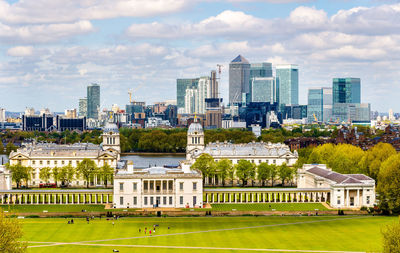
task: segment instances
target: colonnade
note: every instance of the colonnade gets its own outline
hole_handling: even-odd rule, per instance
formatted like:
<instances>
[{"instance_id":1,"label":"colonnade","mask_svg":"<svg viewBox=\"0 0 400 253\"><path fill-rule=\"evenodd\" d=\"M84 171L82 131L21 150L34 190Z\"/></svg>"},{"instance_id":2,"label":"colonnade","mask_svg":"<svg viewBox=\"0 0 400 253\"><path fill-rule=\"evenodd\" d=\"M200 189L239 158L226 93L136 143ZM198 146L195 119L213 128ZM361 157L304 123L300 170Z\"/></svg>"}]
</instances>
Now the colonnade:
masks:
<instances>
[{"instance_id":1,"label":"colonnade","mask_svg":"<svg viewBox=\"0 0 400 253\"><path fill-rule=\"evenodd\" d=\"M287 191L275 191L267 189L257 189L259 190L254 192L248 191L240 191L240 189L236 189L237 191L222 190L210 189L204 189L204 202L207 203L274 203L296 203L309 202L314 203L325 202L329 200L329 196L330 192L325 190L317 191L290 191L290 189Z\"/></svg>"},{"instance_id":2,"label":"colonnade","mask_svg":"<svg viewBox=\"0 0 400 253\"><path fill-rule=\"evenodd\" d=\"M38 192L27 190L12 190L10 191L0 191L0 204L107 204L113 202L113 194L112 190L107 191L74 190L52 191L48 190L44 191L36 191Z\"/></svg>"}]
</instances>

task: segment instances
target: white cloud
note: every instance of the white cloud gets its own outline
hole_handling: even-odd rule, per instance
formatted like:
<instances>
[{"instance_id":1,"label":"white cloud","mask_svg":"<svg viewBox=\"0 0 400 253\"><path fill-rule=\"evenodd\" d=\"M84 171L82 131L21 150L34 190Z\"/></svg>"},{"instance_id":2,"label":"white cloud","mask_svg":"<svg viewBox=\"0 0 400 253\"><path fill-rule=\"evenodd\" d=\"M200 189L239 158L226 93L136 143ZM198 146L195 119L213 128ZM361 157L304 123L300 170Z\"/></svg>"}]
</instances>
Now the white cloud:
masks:
<instances>
[{"instance_id":1,"label":"white cloud","mask_svg":"<svg viewBox=\"0 0 400 253\"><path fill-rule=\"evenodd\" d=\"M29 56L32 55L33 51L33 47L31 46L19 46L15 47L8 49L7 54L11 56L21 57L25 56Z\"/></svg>"},{"instance_id":2,"label":"white cloud","mask_svg":"<svg viewBox=\"0 0 400 253\"><path fill-rule=\"evenodd\" d=\"M16 26L16 27L3 24L0 23L0 38L3 42L34 43L41 43L52 42L57 41L61 39L76 35L89 33L94 31L94 27L92 25L90 21L83 20L73 23L60 23L54 24L38 25Z\"/></svg>"},{"instance_id":3,"label":"white cloud","mask_svg":"<svg viewBox=\"0 0 400 253\"><path fill-rule=\"evenodd\" d=\"M104 19L122 17L145 17L177 12L186 7L192 1L184 0L88 0L76 1L54 0L29 0L21 1L11 4L8 3L4 0L0 0L0 20L5 23L28 24L59 23L69 23L78 21L83 19L85 20Z\"/></svg>"}]
</instances>

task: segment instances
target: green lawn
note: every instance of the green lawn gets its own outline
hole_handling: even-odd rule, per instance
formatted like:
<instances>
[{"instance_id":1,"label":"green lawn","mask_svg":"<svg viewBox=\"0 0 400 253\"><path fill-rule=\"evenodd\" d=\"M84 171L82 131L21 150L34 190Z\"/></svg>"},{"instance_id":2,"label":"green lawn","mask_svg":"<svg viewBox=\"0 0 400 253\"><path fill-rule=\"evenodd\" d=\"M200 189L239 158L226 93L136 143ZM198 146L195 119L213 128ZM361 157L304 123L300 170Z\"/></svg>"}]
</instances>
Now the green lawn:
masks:
<instances>
[{"instance_id":1,"label":"green lawn","mask_svg":"<svg viewBox=\"0 0 400 253\"><path fill-rule=\"evenodd\" d=\"M274 211L272 210L281 211L315 211L316 209L321 210L329 210L325 206L320 203L263 203L265 204L259 203L255 203L253 204L250 203L246 204L211 204L213 211L230 211L234 210L239 211Z\"/></svg>"},{"instance_id":2,"label":"green lawn","mask_svg":"<svg viewBox=\"0 0 400 253\"><path fill-rule=\"evenodd\" d=\"M37 213L42 212L45 210L49 212L80 212L83 210L85 210L89 212L98 212L105 211L104 206L105 205L0 205L0 208L4 210L4 211L24 213Z\"/></svg>"},{"instance_id":3,"label":"green lawn","mask_svg":"<svg viewBox=\"0 0 400 253\"><path fill-rule=\"evenodd\" d=\"M303 217L275 216L267 217L205 217L171 218L124 218L116 221L114 226L111 221L97 219L87 224L84 219L74 219L76 224L68 225L66 219L29 219L21 220L25 233L24 240L30 241L29 246L38 246L50 242L75 243L42 247L30 247L28 252L112 252L112 249L117 249L121 252L221 252L246 252L246 250L239 251L236 249L261 249L296 250L307 252L307 250L344 251L364 251L375 252L381 250L381 238L380 231L383 226L397 220L397 217L345 216ZM145 235L143 231L144 227L153 227L154 223L159 225L154 236ZM170 247L196 247L191 249L185 248L167 248Z\"/></svg>"}]
</instances>

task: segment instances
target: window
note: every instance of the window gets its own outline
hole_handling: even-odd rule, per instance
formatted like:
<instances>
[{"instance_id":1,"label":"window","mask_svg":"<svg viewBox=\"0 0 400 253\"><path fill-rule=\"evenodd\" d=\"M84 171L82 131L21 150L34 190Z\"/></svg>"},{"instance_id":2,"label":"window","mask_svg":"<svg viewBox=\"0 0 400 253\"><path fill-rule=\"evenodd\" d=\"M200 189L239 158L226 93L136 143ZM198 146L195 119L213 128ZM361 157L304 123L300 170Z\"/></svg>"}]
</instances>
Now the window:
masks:
<instances>
[{"instance_id":1,"label":"window","mask_svg":"<svg viewBox=\"0 0 400 253\"><path fill-rule=\"evenodd\" d=\"M123 197L120 197L120 205L123 205L124 201L123 202Z\"/></svg>"},{"instance_id":2,"label":"window","mask_svg":"<svg viewBox=\"0 0 400 253\"><path fill-rule=\"evenodd\" d=\"M196 204L197 200L197 197L195 196L193 196L193 205L194 207L197 203Z\"/></svg>"},{"instance_id":3,"label":"window","mask_svg":"<svg viewBox=\"0 0 400 253\"><path fill-rule=\"evenodd\" d=\"M197 190L197 183L195 182L193 182L193 190Z\"/></svg>"},{"instance_id":4,"label":"window","mask_svg":"<svg viewBox=\"0 0 400 253\"><path fill-rule=\"evenodd\" d=\"M120 191L123 191L124 189L124 183L120 183L119 185L120 187Z\"/></svg>"},{"instance_id":5,"label":"window","mask_svg":"<svg viewBox=\"0 0 400 253\"><path fill-rule=\"evenodd\" d=\"M50 165L50 161L47 161L47 165Z\"/></svg>"},{"instance_id":6,"label":"window","mask_svg":"<svg viewBox=\"0 0 400 253\"><path fill-rule=\"evenodd\" d=\"M172 197L169 197L169 205L172 205L173 199Z\"/></svg>"},{"instance_id":7,"label":"window","mask_svg":"<svg viewBox=\"0 0 400 253\"><path fill-rule=\"evenodd\" d=\"M137 191L137 183L133 183L133 191Z\"/></svg>"},{"instance_id":8,"label":"window","mask_svg":"<svg viewBox=\"0 0 400 253\"><path fill-rule=\"evenodd\" d=\"M180 204L183 205L183 196L180 196Z\"/></svg>"},{"instance_id":9,"label":"window","mask_svg":"<svg viewBox=\"0 0 400 253\"><path fill-rule=\"evenodd\" d=\"M43 163L43 161L41 160L39 162L41 166Z\"/></svg>"},{"instance_id":10,"label":"window","mask_svg":"<svg viewBox=\"0 0 400 253\"><path fill-rule=\"evenodd\" d=\"M273 164L276 164L276 160L273 160Z\"/></svg>"},{"instance_id":11,"label":"window","mask_svg":"<svg viewBox=\"0 0 400 253\"><path fill-rule=\"evenodd\" d=\"M73 164L72 163L72 161L69 161L69 165Z\"/></svg>"},{"instance_id":12,"label":"window","mask_svg":"<svg viewBox=\"0 0 400 253\"><path fill-rule=\"evenodd\" d=\"M144 197L144 205L147 205L148 203L148 198L146 197Z\"/></svg>"},{"instance_id":13,"label":"window","mask_svg":"<svg viewBox=\"0 0 400 253\"><path fill-rule=\"evenodd\" d=\"M262 160L259 160L259 163L262 163Z\"/></svg>"},{"instance_id":14,"label":"window","mask_svg":"<svg viewBox=\"0 0 400 253\"><path fill-rule=\"evenodd\" d=\"M79 181L76 181L76 185L79 185Z\"/></svg>"},{"instance_id":15,"label":"window","mask_svg":"<svg viewBox=\"0 0 400 253\"><path fill-rule=\"evenodd\" d=\"M148 182L146 181L144 181L144 190L146 190L147 192L148 188Z\"/></svg>"},{"instance_id":16,"label":"window","mask_svg":"<svg viewBox=\"0 0 400 253\"><path fill-rule=\"evenodd\" d=\"M137 196L133 197L133 205L137 205L137 197L135 197Z\"/></svg>"},{"instance_id":17,"label":"window","mask_svg":"<svg viewBox=\"0 0 400 253\"><path fill-rule=\"evenodd\" d=\"M57 165L58 161L54 161L54 164Z\"/></svg>"},{"instance_id":18,"label":"window","mask_svg":"<svg viewBox=\"0 0 400 253\"><path fill-rule=\"evenodd\" d=\"M150 205L153 205L154 203L154 197L150 197Z\"/></svg>"},{"instance_id":19,"label":"window","mask_svg":"<svg viewBox=\"0 0 400 253\"><path fill-rule=\"evenodd\" d=\"M366 203L369 204L370 204L370 196L367 196L366 199Z\"/></svg>"},{"instance_id":20,"label":"window","mask_svg":"<svg viewBox=\"0 0 400 253\"><path fill-rule=\"evenodd\" d=\"M32 161L33 166L35 163L35 161Z\"/></svg>"},{"instance_id":21,"label":"window","mask_svg":"<svg viewBox=\"0 0 400 253\"><path fill-rule=\"evenodd\" d=\"M163 199L163 205L166 205L167 203L167 197L164 196Z\"/></svg>"},{"instance_id":22,"label":"window","mask_svg":"<svg viewBox=\"0 0 400 253\"><path fill-rule=\"evenodd\" d=\"M64 161L61 162L63 166L65 163L65 161Z\"/></svg>"},{"instance_id":23,"label":"window","mask_svg":"<svg viewBox=\"0 0 400 253\"><path fill-rule=\"evenodd\" d=\"M340 199L338 199L337 202L338 205L340 205Z\"/></svg>"},{"instance_id":24,"label":"window","mask_svg":"<svg viewBox=\"0 0 400 253\"><path fill-rule=\"evenodd\" d=\"M168 183L168 190L173 190L173 182L171 179Z\"/></svg>"},{"instance_id":25,"label":"window","mask_svg":"<svg viewBox=\"0 0 400 253\"><path fill-rule=\"evenodd\" d=\"M184 183L182 182L180 182L179 186L180 184L180 190L183 190L183 187Z\"/></svg>"}]
</instances>

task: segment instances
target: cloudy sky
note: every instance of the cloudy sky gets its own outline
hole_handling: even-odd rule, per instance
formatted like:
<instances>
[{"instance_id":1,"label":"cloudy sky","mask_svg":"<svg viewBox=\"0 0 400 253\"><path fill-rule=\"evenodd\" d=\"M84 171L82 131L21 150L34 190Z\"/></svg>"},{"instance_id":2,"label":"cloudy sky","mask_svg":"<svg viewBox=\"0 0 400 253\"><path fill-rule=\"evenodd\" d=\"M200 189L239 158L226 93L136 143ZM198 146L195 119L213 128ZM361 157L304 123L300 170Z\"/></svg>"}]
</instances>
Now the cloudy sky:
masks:
<instances>
[{"instance_id":1,"label":"cloudy sky","mask_svg":"<svg viewBox=\"0 0 400 253\"><path fill-rule=\"evenodd\" d=\"M54 0L26 0L20 1L0 0L0 106L10 111L22 111L27 107L41 108L46 107L55 112L78 107L78 98L86 96L86 85L94 81L101 84L102 107L107 107L115 103L123 107L128 101L127 89L136 89L135 99L149 103L176 98L176 78L188 78L206 75L219 64L223 65L221 80L221 93L225 99L228 93L228 64L240 53L251 62L294 63L300 66L300 102L306 104L308 87L331 86L333 77L359 77L362 81L362 102L371 102L373 110L386 111L391 108L400 113L400 1L362 0L355 1L339 0L311 1L303 0L83 0L76 1Z\"/></svg>"}]
</instances>

